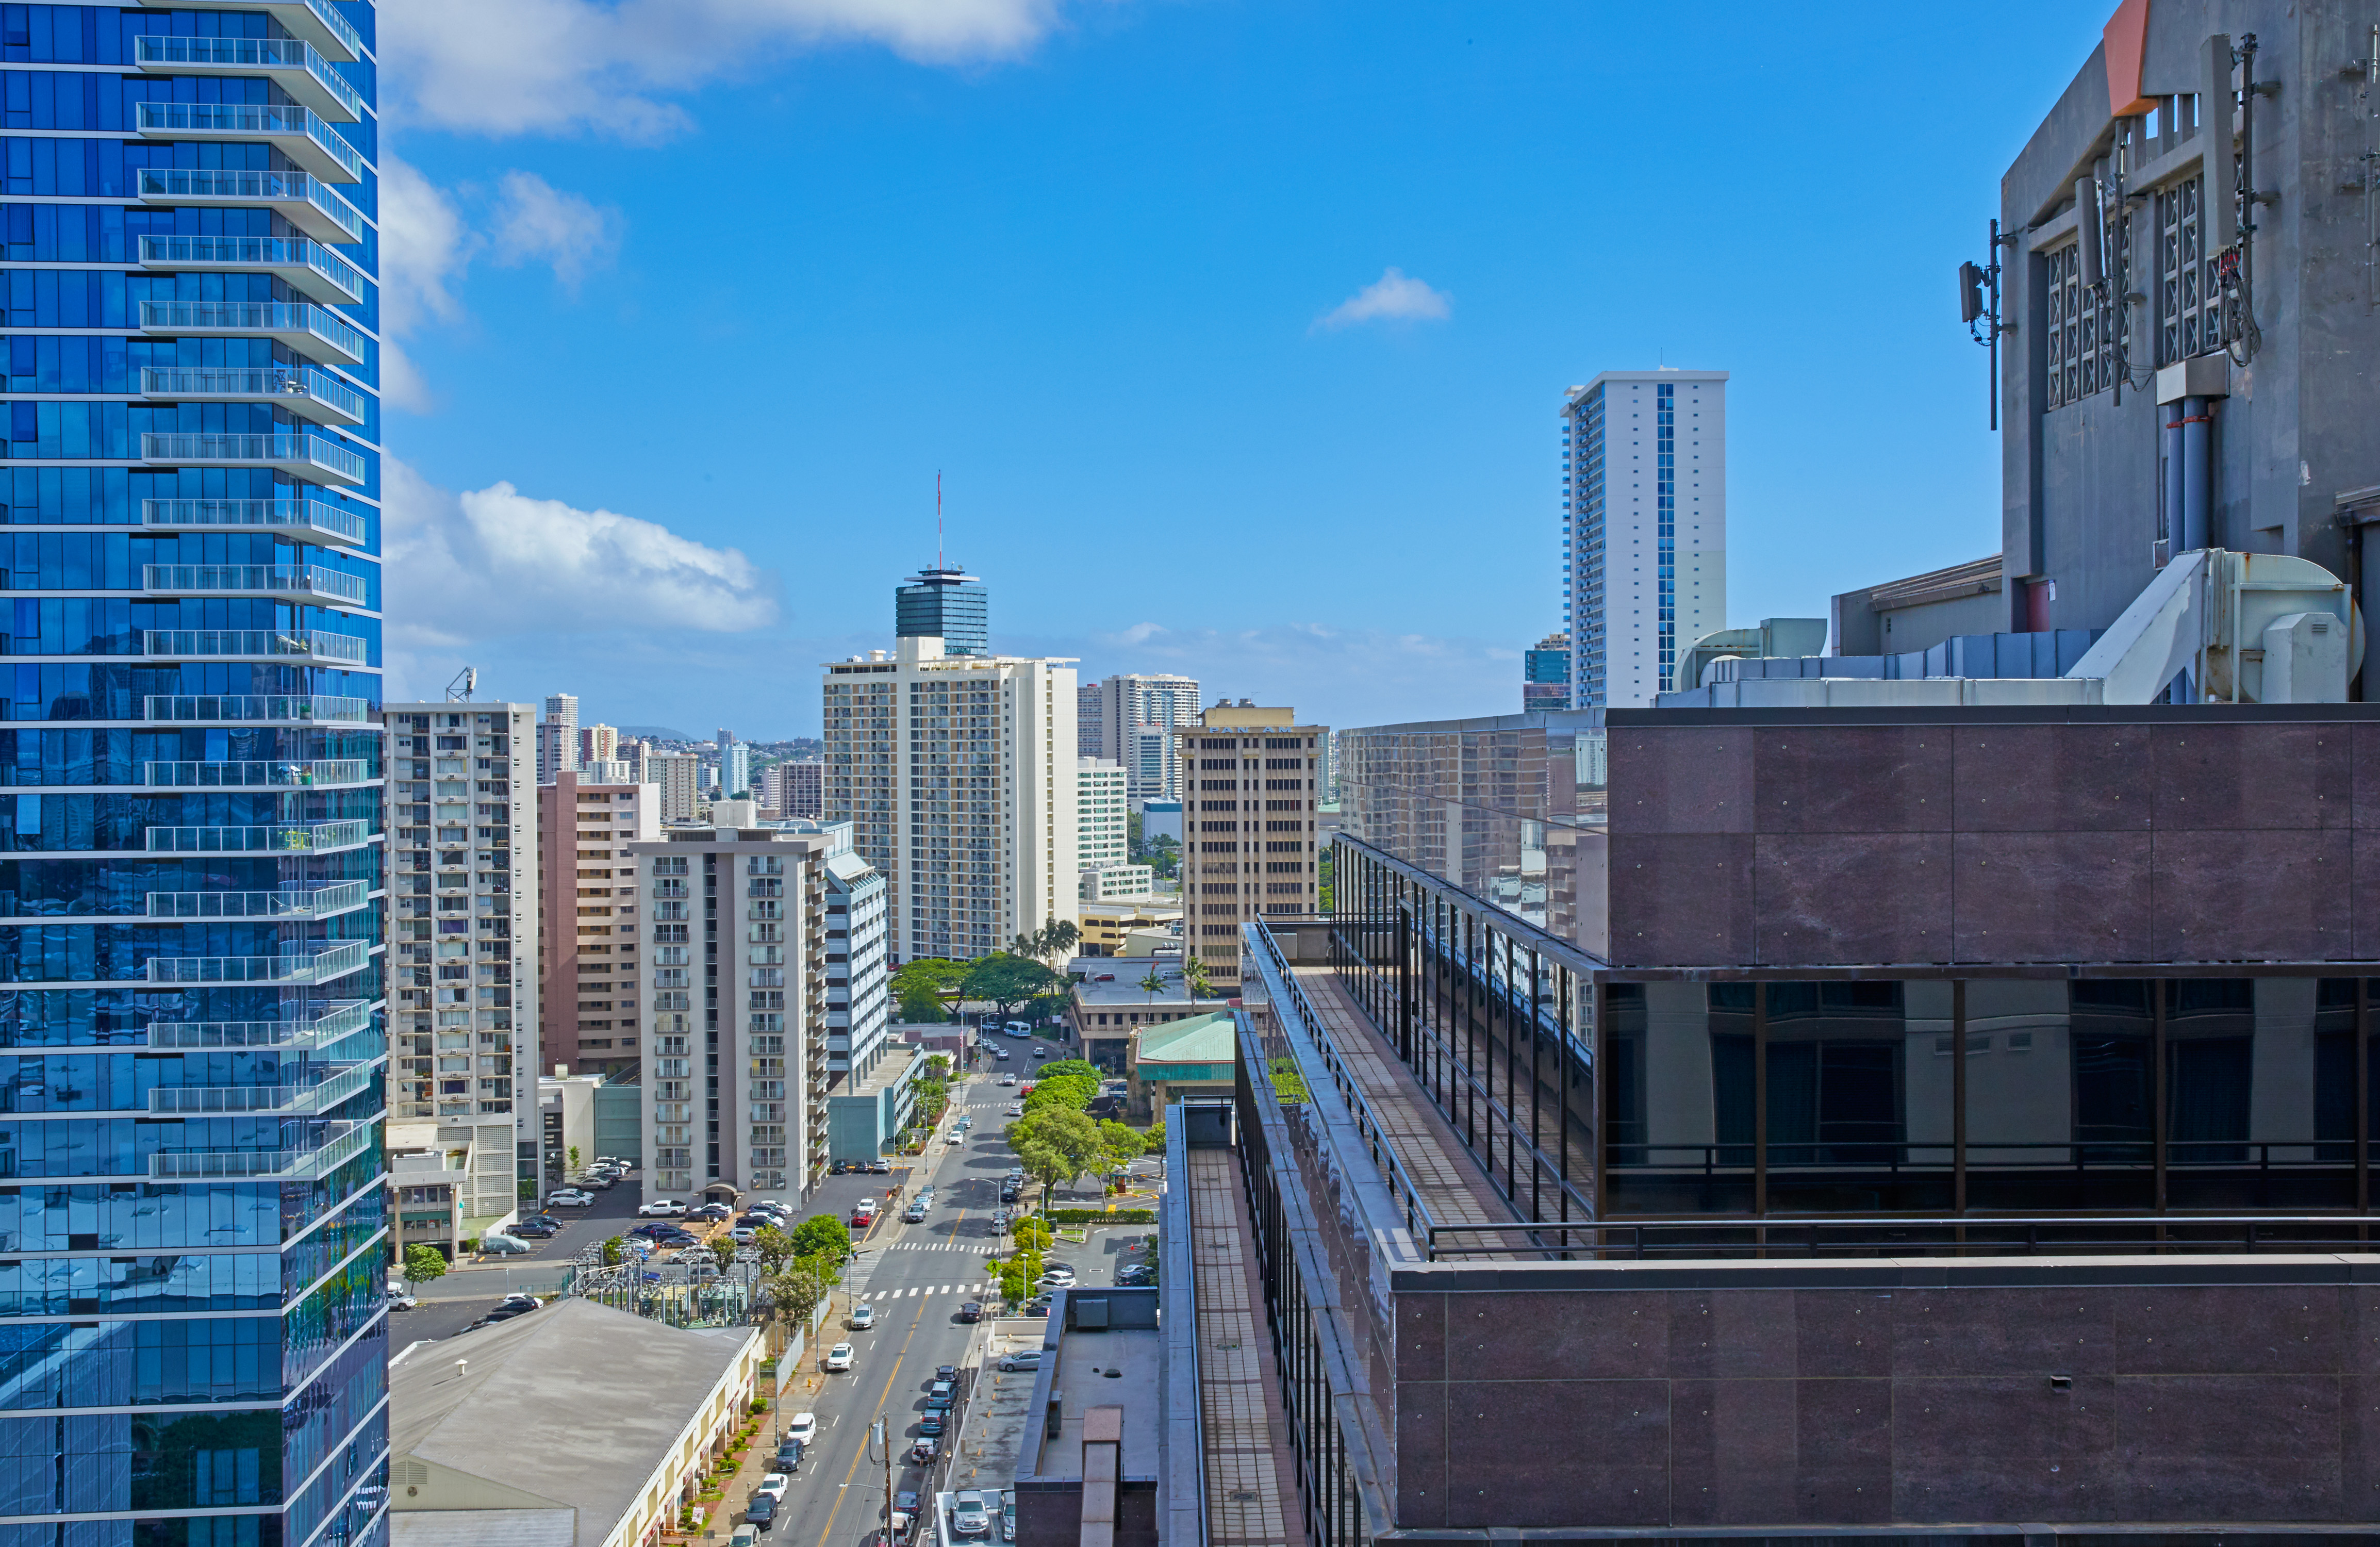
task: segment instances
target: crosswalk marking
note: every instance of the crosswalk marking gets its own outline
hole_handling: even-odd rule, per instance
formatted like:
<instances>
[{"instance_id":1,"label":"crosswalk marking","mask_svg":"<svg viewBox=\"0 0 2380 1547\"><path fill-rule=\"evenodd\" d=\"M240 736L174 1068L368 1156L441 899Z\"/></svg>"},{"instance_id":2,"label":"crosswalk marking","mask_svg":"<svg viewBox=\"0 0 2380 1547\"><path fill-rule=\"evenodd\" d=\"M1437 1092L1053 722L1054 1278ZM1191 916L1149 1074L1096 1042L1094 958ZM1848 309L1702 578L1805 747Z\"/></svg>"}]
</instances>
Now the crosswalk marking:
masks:
<instances>
[{"instance_id":1,"label":"crosswalk marking","mask_svg":"<svg viewBox=\"0 0 2380 1547\"><path fill-rule=\"evenodd\" d=\"M859 1297L880 1301L896 1298L969 1293L970 1286L964 1284L880 1290L872 1293L862 1292Z\"/></svg>"}]
</instances>

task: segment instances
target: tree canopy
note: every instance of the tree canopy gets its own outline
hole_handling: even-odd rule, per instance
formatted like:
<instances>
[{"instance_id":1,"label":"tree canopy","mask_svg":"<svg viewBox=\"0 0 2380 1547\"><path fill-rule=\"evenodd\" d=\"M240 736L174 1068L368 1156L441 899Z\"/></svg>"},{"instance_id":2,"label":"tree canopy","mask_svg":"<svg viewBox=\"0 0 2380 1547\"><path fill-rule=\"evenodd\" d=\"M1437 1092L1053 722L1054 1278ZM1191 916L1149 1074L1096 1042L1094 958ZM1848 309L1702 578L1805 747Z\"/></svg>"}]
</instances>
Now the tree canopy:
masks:
<instances>
[{"instance_id":1,"label":"tree canopy","mask_svg":"<svg viewBox=\"0 0 2380 1547\"><path fill-rule=\"evenodd\" d=\"M1036 1111L1029 1108L1026 1115L1009 1126L1006 1136L1025 1169L1042 1187L1045 1201L1049 1190L1062 1182L1071 1182L1099 1163L1106 1151L1099 1126L1078 1109L1063 1105L1053 1105Z\"/></svg>"},{"instance_id":2,"label":"tree canopy","mask_svg":"<svg viewBox=\"0 0 2380 1547\"><path fill-rule=\"evenodd\" d=\"M1014 1006L1064 985L1065 980L1041 964L1026 957L1004 953L996 953L978 959L967 972L961 988L965 998L991 1002L1004 1017Z\"/></svg>"},{"instance_id":3,"label":"tree canopy","mask_svg":"<svg viewBox=\"0 0 2380 1547\"><path fill-rule=\"evenodd\" d=\"M1042 1066L1037 1073L1038 1080L1075 1076L1087 1076L1096 1078L1100 1078L1101 1071L1087 1060L1076 1058L1052 1060Z\"/></svg>"},{"instance_id":4,"label":"tree canopy","mask_svg":"<svg viewBox=\"0 0 2380 1547\"><path fill-rule=\"evenodd\" d=\"M853 1255L849 1229L840 1217L820 1212L807 1218L789 1234L793 1256L797 1258L817 1255L829 1257L832 1262L839 1263Z\"/></svg>"},{"instance_id":5,"label":"tree canopy","mask_svg":"<svg viewBox=\"0 0 2380 1547\"><path fill-rule=\"evenodd\" d=\"M1099 1080L1098 1076L1064 1075L1054 1078L1041 1078L1037 1080L1034 1090L1025 1098L1024 1104L1027 1115L1042 1110L1060 1108L1081 1113L1098 1094Z\"/></svg>"}]
</instances>

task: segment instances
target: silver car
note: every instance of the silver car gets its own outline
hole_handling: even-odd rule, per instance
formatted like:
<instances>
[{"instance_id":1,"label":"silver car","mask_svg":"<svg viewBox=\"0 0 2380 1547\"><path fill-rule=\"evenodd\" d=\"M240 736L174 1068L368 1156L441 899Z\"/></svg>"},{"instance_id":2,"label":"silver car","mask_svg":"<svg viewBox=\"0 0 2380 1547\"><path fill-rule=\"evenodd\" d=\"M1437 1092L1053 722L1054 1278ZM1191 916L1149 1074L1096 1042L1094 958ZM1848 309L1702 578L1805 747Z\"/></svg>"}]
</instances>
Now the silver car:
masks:
<instances>
[{"instance_id":1,"label":"silver car","mask_svg":"<svg viewBox=\"0 0 2380 1547\"><path fill-rule=\"evenodd\" d=\"M961 1537L978 1537L989 1534L990 1519L986 1503L981 1493L972 1491L962 1491L955 1495L953 1505L952 1528L954 1534Z\"/></svg>"}]
</instances>

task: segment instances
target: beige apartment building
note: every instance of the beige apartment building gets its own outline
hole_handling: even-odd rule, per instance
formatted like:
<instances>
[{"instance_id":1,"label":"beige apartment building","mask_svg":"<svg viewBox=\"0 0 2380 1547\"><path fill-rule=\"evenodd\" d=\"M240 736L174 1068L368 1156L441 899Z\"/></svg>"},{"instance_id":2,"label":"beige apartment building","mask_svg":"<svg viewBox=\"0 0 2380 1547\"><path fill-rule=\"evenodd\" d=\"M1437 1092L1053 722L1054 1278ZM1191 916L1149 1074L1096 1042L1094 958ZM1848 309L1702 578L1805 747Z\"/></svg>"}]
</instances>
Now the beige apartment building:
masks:
<instances>
[{"instance_id":1,"label":"beige apartment building","mask_svg":"<svg viewBox=\"0 0 2380 1547\"><path fill-rule=\"evenodd\" d=\"M641 1054L639 883L628 845L659 837L662 828L660 791L652 785L589 783L567 770L539 790L539 846L544 926L540 953L540 996L543 1010L540 1073L622 1075L637 1069Z\"/></svg>"},{"instance_id":2,"label":"beige apartment building","mask_svg":"<svg viewBox=\"0 0 2380 1547\"><path fill-rule=\"evenodd\" d=\"M658 787L660 818L662 822L689 821L696 816L700 795L700 758L693 752L650 752L645 760L650 782Z\"/></svg>"},{"instance_id":3,"label":"beige apartment building","mask_svg":"<svg viewBox=\"0 0 2380 1547\"><path fill-rule=\"evenodd\" d=\"M1006 948L1014 936L1055 919L1080 920L1075 676L1072 661L945 653L940 637L904 636L894 650L824 666L825 821L852 822L855 850L888 878L894 959L971 958Z\"/></svg>"},{"instance_id":4,"label":"beige apartment building","mask_svg":"<svg viewBox=\"0 0 2380 1547\"><path fill-rule=\"evenodd\" d=\"M386 704L381 713L388 731L387 888L388 1015L387 1138L401 1244L432 1244L447 1251L514 1217L519 1145L536 1138L539 998L533 961L540 911L535 844L527 809L537 765L537 712L529 703L440 701Z\"/></svg>"},{"instance_id":5,"label":"beige apartment building","mask_svg":"<svg viewBox=\"0 0 2380 1547\"><path fill-rule=\"evenodd\" d=\"M1184 789L1183 895L1185 957L1196 957L1218 990L1239 983L1239 932L1242 922L1263 917L1310 915L1318 909L1317 808L1327 726L1298 724L1291 708L1259 707L1245 699L1205 710L1196 725L1175 730Z\"/></svg>"}]
</instances>

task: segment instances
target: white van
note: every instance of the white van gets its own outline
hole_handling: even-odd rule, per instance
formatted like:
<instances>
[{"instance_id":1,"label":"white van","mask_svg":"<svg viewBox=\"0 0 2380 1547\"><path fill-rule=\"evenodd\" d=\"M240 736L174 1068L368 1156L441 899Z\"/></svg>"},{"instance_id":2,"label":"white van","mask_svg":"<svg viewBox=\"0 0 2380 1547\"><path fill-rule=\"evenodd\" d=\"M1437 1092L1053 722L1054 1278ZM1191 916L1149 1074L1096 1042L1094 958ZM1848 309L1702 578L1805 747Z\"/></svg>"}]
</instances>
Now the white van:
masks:
<instances>
[{"instance_id":1,"label":"white van","mask_svg":"<svg viewBox=\"0 0 2380 1547\"><path fill-rule=\"evenodd\" d=\"M1033 1031L1033 1026L1029 1021L1013 1020L1005 1024L1004 1030L1009 1037L1021 1039L1030 1037Z\"/></svg>"}]
</instances>

